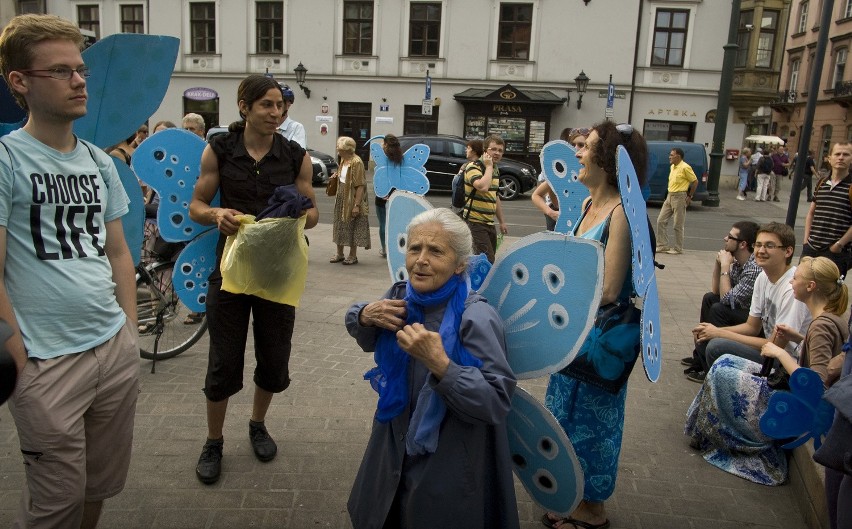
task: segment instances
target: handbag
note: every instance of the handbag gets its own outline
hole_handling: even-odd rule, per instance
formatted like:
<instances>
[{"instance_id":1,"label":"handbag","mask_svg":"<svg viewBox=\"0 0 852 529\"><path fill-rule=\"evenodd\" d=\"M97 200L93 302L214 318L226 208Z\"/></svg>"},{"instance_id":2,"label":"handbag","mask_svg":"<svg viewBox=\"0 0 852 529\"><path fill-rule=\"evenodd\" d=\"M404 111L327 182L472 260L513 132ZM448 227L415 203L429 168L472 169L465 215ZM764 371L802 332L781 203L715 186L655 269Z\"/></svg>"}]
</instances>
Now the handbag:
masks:
<instances>
[{"instance_id":1,"label":"handbag","mask_svg":"<svg viewBox=\"0 0 852 529\"><path fill-rule=\"evenodd\" d=\"M574 361L559 372L614 394L618 393L625 385L635 363L640 349L641 322L641 311L635 307L631 300L623 300L599 307L592 329Z\"/></svg>"},{"instance_id":2,"label":"handbag","mask_svg":"<svg viewBox=\"0 0 852 529\"><path fill-rule=\"evenodd\" d=\"M326 187L325 191L327 196L336 196L338 187L338 177L335 175L330 178Z\"/></svg>"}]
</instances>

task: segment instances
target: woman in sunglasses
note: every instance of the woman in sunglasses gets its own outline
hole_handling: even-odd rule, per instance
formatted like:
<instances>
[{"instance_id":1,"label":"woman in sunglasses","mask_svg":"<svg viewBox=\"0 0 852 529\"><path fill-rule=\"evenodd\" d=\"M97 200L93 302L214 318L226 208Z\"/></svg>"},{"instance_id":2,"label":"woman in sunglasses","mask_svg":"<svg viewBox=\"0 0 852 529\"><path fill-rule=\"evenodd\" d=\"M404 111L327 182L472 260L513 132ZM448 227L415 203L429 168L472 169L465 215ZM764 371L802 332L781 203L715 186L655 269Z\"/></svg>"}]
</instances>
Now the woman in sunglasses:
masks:
<instances>
[{"instance_id":1,"label":"woman in sunglasses","mask_svg":"<svg viewBox=\"0 0 852 529\"><path fill-rule=\"evenodd\" d=\"M589 336L574 361L561 371L551 376L546 393L545 404L565 431L584 470L583 500L567 519L551 513L546 513L541 520L546 526L564 529L607 529L610 525L604 503L614 492L621 445L628 378L639 352L638 332L635 341L612 352L596 345L596 338ZM603 122L593 128L576 154L582 166L578 176L579 181L589 189L590 196L583 204L583 212L574 229L574 236L600 241L604 247L603 290L599 307L610 313L635 314L631 276L631 237L618 186L617 155L619 146L625 147L635 168L640 187L645 182L648 156L646 141L632 126Z\"/></svg>"},{"instance_id":2,"label":"woman in sunglasses","mask_svg":"<svg viewBox=\"0 0 852 529\"><path fill-rule=\"evenodd\" d=\"M545 215L546 229L549 231L553 231L559 215L559 206L558 199L550 185L544 178L543 171L539 178L539 184L532 196L532 203ZM586 139L590 133L590 129L586 128L573 128L571 129L565 128L560 136L560 139L570 144L577 150L581 149L586 144Z\"/></svg>"}]
</instances>

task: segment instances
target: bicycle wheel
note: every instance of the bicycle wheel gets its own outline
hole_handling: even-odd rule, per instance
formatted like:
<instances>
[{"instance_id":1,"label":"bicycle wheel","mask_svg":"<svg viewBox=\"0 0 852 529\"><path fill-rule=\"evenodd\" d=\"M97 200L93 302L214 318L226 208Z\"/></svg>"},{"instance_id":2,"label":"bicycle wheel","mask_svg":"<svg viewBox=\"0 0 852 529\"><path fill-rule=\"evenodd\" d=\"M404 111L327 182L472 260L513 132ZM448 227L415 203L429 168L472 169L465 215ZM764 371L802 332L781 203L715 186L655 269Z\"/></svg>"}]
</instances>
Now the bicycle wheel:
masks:
<instances>
[{"instance_id":1,"label":"bicycle wheel","mask_svg":"<svg viewBox=\"0 0 852 529\"><path fill-rule=\"evenodd\" d=\"M187 325L183 322L191 312L179 299L173 288L172 277L173 261L155 263L145 268L144 273L140 273L137 282L137 305L139 325L140 356L145 359L153 359L154 342L157 337L155 330L158 316L162 318L163 331L158 344L157 353L157 360L172 358L185 351L197 342L207 329L206 314L198 324Z\"/></svg>"}]
</instances>

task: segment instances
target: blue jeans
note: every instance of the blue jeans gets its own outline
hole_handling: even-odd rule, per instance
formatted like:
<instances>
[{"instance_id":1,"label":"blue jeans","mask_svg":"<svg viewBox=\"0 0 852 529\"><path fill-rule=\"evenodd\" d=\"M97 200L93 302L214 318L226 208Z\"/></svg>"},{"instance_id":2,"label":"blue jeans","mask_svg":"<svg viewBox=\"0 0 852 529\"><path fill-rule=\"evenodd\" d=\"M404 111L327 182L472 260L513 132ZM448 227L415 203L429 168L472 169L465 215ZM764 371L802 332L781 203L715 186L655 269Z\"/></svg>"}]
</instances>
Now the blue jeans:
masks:
<instances>
[{"instance_id":1,"label":"blue jeans","mask_svg":"<svg viewBox=\"0 0 852 529\"><path fill-rule=\"evenodd\" d=\"M386 221L386 205L380 205L376 204L375 206L376 214L378 219L379 229L380 244L383 251L387 250L386 249L385 233Z\"/></svg>"},{"instance_id":2,"label":"blue jeans","mask_svg":"<svg viewBox=\"0 0 852 529\"><path fill-rule=\"evenodd\" d=\"M707 343L705 355L706 365L708 368L720 357L725 354L729 354L751 360L759 364L763 363L763 358L760 354L759 350L735 341L724 338L713 338Z\"/></svg>"}]
</instances>

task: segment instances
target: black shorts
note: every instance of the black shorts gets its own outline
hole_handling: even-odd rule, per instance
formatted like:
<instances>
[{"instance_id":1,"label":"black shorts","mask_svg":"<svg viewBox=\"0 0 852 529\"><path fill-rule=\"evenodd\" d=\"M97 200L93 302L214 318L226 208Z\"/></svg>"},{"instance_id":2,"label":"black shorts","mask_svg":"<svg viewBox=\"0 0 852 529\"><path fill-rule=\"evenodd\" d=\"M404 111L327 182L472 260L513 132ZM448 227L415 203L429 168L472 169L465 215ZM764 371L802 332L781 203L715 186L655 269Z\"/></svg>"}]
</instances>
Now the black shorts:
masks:
<instances>
[{"instance_id":1,"label":"black shorts","mask_svg":"<svg viewBox=\"0 0 852 529\"><path fill-rule=\"evenodd\" d=\"M250 315L253 319L253 330L256 364L253 380L261 389L274 393L283 392L289 385L289 362L295 317L295 307L261 299L255 296L231 293L221 290L221 280L210 280L207 301L207 319L210 338L209 358L204 393L210 401L217 402L230 397L242 389L244 362Z\"/></svg>"}]
</instances>

